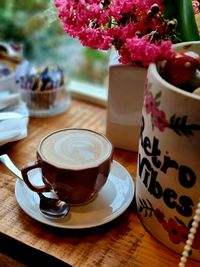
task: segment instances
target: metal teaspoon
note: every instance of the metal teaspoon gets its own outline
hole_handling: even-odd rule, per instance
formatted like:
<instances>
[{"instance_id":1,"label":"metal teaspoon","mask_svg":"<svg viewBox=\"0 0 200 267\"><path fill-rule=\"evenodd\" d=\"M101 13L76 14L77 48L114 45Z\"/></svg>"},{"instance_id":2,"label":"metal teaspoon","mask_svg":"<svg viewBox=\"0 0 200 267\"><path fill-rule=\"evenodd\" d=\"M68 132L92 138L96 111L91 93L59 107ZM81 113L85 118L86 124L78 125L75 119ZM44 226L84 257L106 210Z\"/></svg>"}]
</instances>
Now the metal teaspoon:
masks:
<instances>
[{"instance_id":1,"label":"metal teaspoon","mask_svg":"<svg viewBox=\"0 0 200 267\"><path fill-rule=\"evenodd\" d=\"M52 219L53 218L62 218L66 216L69 212L70 208L69 204L68 204L64 201L54 198L50 198L45 196L41 193L36 193L39 195L40 199L40 205L39 203L40 210L44 216L45 216ZM23 181L22 174L21 176L21 171L16 167L7 154L2 154L4 155L0 155L0 162L1 162L17 177Z\"/></svg>"}]
</instances>

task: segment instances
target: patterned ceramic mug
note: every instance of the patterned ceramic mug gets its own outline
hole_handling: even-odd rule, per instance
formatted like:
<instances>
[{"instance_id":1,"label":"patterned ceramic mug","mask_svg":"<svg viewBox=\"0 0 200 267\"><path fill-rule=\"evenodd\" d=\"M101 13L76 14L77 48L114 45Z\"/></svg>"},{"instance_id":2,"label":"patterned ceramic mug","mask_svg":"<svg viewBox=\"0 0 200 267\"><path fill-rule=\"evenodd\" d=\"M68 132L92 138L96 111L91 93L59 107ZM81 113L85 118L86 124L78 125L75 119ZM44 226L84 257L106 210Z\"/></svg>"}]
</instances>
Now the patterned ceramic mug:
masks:
<instances>
[{"instance_id":1,"label":"patterned ceramic mug","mask_svg":"<svg viewBox=\"0 0 200 267\"><path fill-rule=\"evenodd\" d=\"M155 64L150 64L148 71L145 92L142 116L142 124L139 145L138 167L137 174L136 197L138 213L142 222L152 235L165 245L175 251L181 253L185 244L189 230L190 229L197 204L200 197L200 97L182 90L166 82L160 75ZM200 260L200 225L196 233L192 248L191 258ZM186 50L191 50L200 53L200 42L192 42L179 44L174 46L177 51Z\"/></svg>"}]
</instances>

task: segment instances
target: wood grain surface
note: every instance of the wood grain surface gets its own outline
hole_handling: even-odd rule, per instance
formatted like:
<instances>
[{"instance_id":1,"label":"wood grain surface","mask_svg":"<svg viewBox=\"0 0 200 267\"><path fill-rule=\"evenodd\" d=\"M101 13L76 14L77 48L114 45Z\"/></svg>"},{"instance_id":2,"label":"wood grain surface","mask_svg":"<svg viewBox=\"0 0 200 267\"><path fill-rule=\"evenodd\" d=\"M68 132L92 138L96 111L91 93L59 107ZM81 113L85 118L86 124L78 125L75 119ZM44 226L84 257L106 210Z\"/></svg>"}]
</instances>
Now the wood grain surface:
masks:
<instances>
[{"instance_id":1,"label":"wood grain surface","mask_svg":"<svg viewBox=\"0 0 200 267\"><path fill-rule=\"evenodd\" d=\"M125 212L116 219L104 225L88 229L78 230L61 229L48 226L37 221L28 216L17 204L14 193L16 180L10 172L1 164L0 169L0 222L1 244L2 240L7 247L6 254L9 254L9 245L10 247L10 254L15 241L24 246L19 253L22 259L33 254L36 259L36 255L44 252L46 256L52 256L60 260L65 263L75 267L125 267L173 267L178 266L180 256L161 244L148 233L139 220L135 207L134 200ZM30 118L28 129L28 137L22 140L4 145L0 149L1 154L7 153L19 168L31 161L35 160L37 145L42 137L55 130L68 127L78 127L91 129L105 134L106 120L106 109L84 102L73 100L70 107L65 113L53 117L43 118ZM135 182L137 163L137 154L126 150L115 149L114 155L114 159L127 168ZM196 267L200 266L199 262L188 260L187 267ZM0 266L5 266L1 263L6 259L0 253ZM12 266L24 266L19 263ZM59 263L53 266L61 266ZM1 245L2 250L5 245Z\"/></svg>"}]
</instances>

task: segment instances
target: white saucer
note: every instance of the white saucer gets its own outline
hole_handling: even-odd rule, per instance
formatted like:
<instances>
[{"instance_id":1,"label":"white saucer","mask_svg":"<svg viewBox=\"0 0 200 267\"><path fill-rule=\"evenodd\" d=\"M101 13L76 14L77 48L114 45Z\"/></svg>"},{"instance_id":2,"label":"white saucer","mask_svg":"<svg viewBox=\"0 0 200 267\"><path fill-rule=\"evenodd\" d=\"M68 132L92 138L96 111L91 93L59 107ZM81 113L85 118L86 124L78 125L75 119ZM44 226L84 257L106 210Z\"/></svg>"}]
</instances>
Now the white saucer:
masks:
<instances>
[{"instance_id":1,"label":"white saucer","mask_svg":"<svg viewBox=\"0 0 200 267\"><path fill-rule=\"evenodd\" d=\"M39 209L39 198L37 194L33 192L26 186L24 182L18 179L16 182L15 191L16 200L20 206L28 215L36 220L51 226L62 228L71 229L80 229L93 227L101 225L113 220L120 215L127 209L131 202L134 196L134 185L132 177L129 173L122 165L115 161L113 163L110 174L106 183L95 199L91 202L85 205L79 206L72 206L70 213L66 218L60 219L49 219L43 216ZM39 177L38 169L35 169L35 174L33 171L32 176Z\"/></svg>"}]
</instances>

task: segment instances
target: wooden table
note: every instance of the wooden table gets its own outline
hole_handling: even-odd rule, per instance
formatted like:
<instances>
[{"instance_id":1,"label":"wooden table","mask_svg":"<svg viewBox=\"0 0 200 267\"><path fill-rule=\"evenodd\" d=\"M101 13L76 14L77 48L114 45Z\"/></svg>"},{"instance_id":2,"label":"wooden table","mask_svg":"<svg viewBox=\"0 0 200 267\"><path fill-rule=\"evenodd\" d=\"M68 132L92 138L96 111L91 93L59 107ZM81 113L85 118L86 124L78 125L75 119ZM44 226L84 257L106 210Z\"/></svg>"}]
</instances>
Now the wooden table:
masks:
<instances>
[{"instance_id":1,"label":"wooden table","mask_svg":"<svg viewBox=\"0 0 200 267\"><path fill-rule=\"evenodd\" d=\"M43 259L48 263L44 266L49 266L100 267L170 267L178 266L180 256L161 244L150 235L145 229L138 218L134 202L129 207L124 213L114 220L104 225L88 229L76 230L62 229L48 226L37 221L26 215L16 202L14 191L15 187L15 178L1 163L0 168L0 228L1 232L0 237L0 247L2 254L0 254L0 264L5 261L4 254L9 255L10 262L12 258L16 259L18 263L12 266L35 266L39 260ZM4 145L0 149L1 154L7 153L19 168L25 164L35 159L35 154L36 148L41 138L50 132L60 128L71 127L80 127L92 129L105 134L106 118L106 109L83 102L77 100L73 100L71 106L65 113L53 117L43 118L31 118L28 127L28 136L24 139ZM135 182L137 162L137 154L126 150L115 149L114 155L114 159L127 168ZM200 263L188 259L187 266L196 267L200 265Z\"/></svg>"}]
</instances>

